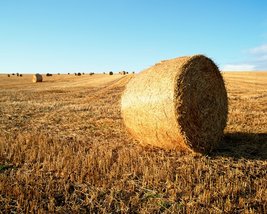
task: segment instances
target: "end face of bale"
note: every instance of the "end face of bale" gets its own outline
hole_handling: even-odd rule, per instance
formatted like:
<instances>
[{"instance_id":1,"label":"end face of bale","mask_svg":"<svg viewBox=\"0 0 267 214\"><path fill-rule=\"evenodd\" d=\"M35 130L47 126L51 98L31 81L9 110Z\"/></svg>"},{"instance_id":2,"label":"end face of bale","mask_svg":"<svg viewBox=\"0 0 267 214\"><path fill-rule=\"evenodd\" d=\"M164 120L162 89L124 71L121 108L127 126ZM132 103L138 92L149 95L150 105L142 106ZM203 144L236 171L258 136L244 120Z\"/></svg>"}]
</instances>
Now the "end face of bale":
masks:
<instances>
[{"instance_id":1,"label":"end face of bale","mask_svg":"<svg viewBox=\"0 0 267 214\"><path fill-rule=\"evenodd\" d=\"M192 150L203 153L210 152L217 147L220 142L223 135L223 131L226 125L227 121L228 108L227 93L222 76L218 68L212 60L202 55L197 55L192 57L182 66L180 75L176 78L174 103L177 121L185 142Z\"/></svg>"},{"instance_id":2,"label":"end face of bale","mask_svg":"<svg viewBox=\"0 0 267 214\"><path fill-rule=\"evenodd\" d=\"M135 76L128 84L122 97L121 104L122 117L129 132L138 140L143 144L148 144L163 148L181 150L187 150L204 153L212 151L219 143L223 135L223 131L226 125L228 108L227 95L223 79L216 65L208 58L202 55L194 55L196 56L182 57L163 61Z\"/></svg>"}]
</instances>

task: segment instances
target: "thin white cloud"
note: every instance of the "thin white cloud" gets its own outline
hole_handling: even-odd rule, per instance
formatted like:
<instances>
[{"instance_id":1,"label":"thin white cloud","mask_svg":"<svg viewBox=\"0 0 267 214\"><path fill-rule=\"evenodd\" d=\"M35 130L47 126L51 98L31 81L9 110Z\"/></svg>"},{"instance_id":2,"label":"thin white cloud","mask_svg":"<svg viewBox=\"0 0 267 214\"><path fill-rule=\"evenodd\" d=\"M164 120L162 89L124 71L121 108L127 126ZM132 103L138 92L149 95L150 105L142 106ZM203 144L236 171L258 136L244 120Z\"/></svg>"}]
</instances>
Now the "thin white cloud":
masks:
<instances>
[{"instance_id":1,"label":"thin white cloud","mask_svg":"<svg viewBox=\"0 0 267 214\"><path fill-rule=\"evenodd\" d=\"M267 44L262 44L262 45L252 48L246 51L245 52L247 60L239 62L234 62L227 64L225 64L222 68L223 71L244 71L263 70L267 70Z\"/></svg>"},{"instance_id":2,"label":"thin white cloud","mask_svg":"<svg viewBox=\"0 0 267 214\"><path fill-rule=\"evenodd\" d=\"M263 45L258 46L249 50L248 49L248 53L250 53L252 55L267 55L267 44L263 44Z\"/></svg>"},{"instance_id":3,"label":"thin white cloud","mask_svg":"<svg viewBox=\"0 0 267 214\"><path fill-rule=\"evenodd\" d=\"M267 65L267 54L263 55L260 55L256 57L255 57L254 61L257 62L266 62Z\"/></svg>"},{"instance_id":4,"label":"thin white cloud","mask_svg":"<svg viewBox=\"0 0 267 214\"><path fill-rule=\"evenodd\" d=\"M255 70L256 66L252 64L227 64L223 66L221 70L224 71L250 71Z\"/></svg>"},{"instance_id":5,"label":"thin white cloud","mask_svg":"<svg viewBox=\"0 0 267 214\"><path fill-rule=\"evenodd\" d=\"M261 45L251 49L248 52L250 60L251 58L251 63L253 63L254 64L256 69L259 70L267 70L267 44L263 44Z\"/></svg>"}]
</instances>

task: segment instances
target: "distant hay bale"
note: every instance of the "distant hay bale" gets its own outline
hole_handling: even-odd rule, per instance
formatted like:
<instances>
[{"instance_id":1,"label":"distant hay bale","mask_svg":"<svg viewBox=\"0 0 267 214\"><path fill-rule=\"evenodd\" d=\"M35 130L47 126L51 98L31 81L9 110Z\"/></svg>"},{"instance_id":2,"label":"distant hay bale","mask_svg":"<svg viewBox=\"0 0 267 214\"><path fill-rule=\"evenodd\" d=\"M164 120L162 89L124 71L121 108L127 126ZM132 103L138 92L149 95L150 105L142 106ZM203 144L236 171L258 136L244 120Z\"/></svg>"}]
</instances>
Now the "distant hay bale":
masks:
<instances>
[{"instance_id":1,"label":"distant hay bale","mask_svg":"<svg viewBox=\"0 0 267 214\"><path fill-rule=\"evenodd\" d=\"M19 77L19 73L15 73L17 74L15 75Z\"/></svg>"},{"instance_id":2,"label":"distant hay bale","mask_svg":"<svg viewBox=\"0 0 267 214\"><path fill-rule=\"evenodd\" d=\"M6 75L9 77L10 77L10 74Z\"/></svg>"},{"instance_id":3,"label":"distant hay bale","mask_svg":"<svg viewBox=\"0 0 267 214\"><path fill-rule=\"evenodd\" d=\"M18 76L22 77L24 75L21 74Z\"/></svg>"},{"instance_id":4,"label":"distant hay bale","mask_svg":"<svg viewBox=\"0 0 267 214\"><path fill-rule=\"evenodd\" d=\"M37 73L38 74L33 75L32 80L32 82L42 82L43 80L42 75L41 75Z\"/></svg>"},{"instance_id":5,"label":"distant hay bale","mask_svg":"<svg viewBox=\"0 0 267 214\"><path fill-rule=\"evenodd\" d=\"M52 76L52 74L48 73L47 72L46 76Z\"/></svg>"},{"instance_id":6,"label":"distant hay bale","mask_svg":"<svg viewBox=\"0 0 267 214\"><path fill-rule=\"evenodd\" d=\"M12 73L13 77L15 74L16 73Z\"/></svg>"},{"instance_id":7,"label":"distant hay bale","mask_svg":"<svg viewBox=\"0 0 267 214\"><path fill-rule=\"evenodd\" d=\"M122 71L122 74L125 75L126 73L126 71Z\"/></svg>"},{"instance_id":8,"label":"distant hay bale","mask_svg":"<svg viewBox=\"0 0 267 214\"><path fill-rule=\"evenodd\" d=\"M76 74L79 76L81 76L81 73Z\"/></svg>"},{"instance_id":9,"label":"distant hay bale","mask_svg":"<svg viewBox=\"0 0 267 214\"><path fill-rule=\"evenodd\" d=\"M92 72L88 75L94 75L94 73Z\"/></svg>"},{"instance_id":10,"label":"distant hay bale","mask_svg":"<svg viewBox=\"0 0 267 214\"><path fill-rule=\"evenodd\" d=\"M110 70L109 75L113 75L113 72L111 71Z\"/></svg>"},{"instance_id":11,"label":"distant hay bale","mask_svg":"<svg viewBox=\"0 0 267 214\"><path fill-rule=\"evenodd\" d=\"M67 74L70 75L70 73Z\"/></svg>"},{"instance_id":12,"label":"distant hay bale","mask_svg":"<svg viewBox=\"0 0 267 214\"><path fill-rule=\"evenodd\" d=\"M203 153L212 151L219 143L223 135L223 131L226 125L228 108L227 95L223 79L219 70L212 60L202 55L193 55L195 56L182 57L164 61L136 75L127 85L121 101L121 111L124 122L129 132L138 140L143 144L148 144L167 149L185 150L189 150Z\"/></svg>"}]
</instances>

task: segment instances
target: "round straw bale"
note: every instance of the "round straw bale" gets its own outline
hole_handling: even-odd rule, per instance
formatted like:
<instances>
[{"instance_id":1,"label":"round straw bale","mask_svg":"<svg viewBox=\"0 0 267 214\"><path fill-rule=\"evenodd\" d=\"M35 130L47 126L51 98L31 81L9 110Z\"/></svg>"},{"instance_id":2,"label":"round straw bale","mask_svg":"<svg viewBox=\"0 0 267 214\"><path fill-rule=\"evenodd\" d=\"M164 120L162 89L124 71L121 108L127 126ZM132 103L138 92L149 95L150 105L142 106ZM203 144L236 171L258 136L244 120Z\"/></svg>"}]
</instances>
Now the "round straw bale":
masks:
<instances>
[{"instance_id":1,"label":"round straw bale","mask_svg":"<svg viewBox=\"0 0 267 214\"><path fill-rule=\"evenodd\" d=\"M32 80L32 82L42 82L43 78L42 79L42 75L41 75L37 73L38 74L33 75Z\"/></svg>"},{"instance_id":2,"label":"round straw bale","mask_svg":"<svg viewBox=\"0 0 267 214\"><path fill-rule=\"evenodd\" d=\"M223 131L226 125L228 108L227 94L222 75L212 60L202 55L193 55L195 56L182 57L164 61L136 75L127 85L121 100L121 109L124 122L129 132L138 140L143 144L148 144L167 149L185 150L189 150L202 153L210 152L218 145L223 135Z\"/></svg>"}]
</instances>

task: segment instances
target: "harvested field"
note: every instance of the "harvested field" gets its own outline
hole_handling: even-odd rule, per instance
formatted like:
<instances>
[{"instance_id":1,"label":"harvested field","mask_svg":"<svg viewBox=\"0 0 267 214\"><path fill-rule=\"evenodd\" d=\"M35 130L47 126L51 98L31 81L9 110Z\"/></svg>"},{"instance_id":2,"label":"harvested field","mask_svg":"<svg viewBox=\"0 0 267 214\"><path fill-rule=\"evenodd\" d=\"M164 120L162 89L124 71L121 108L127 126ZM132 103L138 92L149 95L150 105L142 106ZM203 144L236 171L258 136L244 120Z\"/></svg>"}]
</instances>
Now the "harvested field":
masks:
<instances>
[{"instance_id":1,"label":"harvested field","mask_svg":"<svg viewBox=\"0 0 267 214\"><path fill-rule=\"evenodd\" d=\"M0 213L22 213L37 212L42 213L54 212L63 213L93 212L106 213L151 213L155 212L178 213L267 213L267 72L235 73L223 73L229 98L229 112L228 121L223 140L219 148L208 156L183 152L168 151L151 147L142 147L128 134L123 123L120 110L120 98L127 83L134 75L85 75L78 78L73 75L54 75L50 77L43 76L43 82L39 84L31 84L32 75L24 75L20 79L14 76L0 75Z\"/></svg>"}]
</instances>

